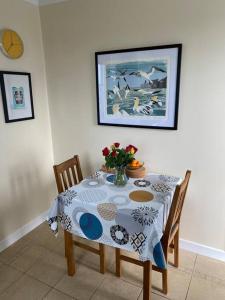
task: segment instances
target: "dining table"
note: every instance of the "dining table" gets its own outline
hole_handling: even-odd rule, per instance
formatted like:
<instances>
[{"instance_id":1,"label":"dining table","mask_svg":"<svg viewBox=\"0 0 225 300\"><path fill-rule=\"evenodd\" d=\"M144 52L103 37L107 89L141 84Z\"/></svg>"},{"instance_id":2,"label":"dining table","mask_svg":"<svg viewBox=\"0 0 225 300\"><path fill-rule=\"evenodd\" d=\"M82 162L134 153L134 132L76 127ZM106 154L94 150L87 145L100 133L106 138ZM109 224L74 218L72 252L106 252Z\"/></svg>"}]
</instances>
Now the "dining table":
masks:
<instances>
[{"instance_id":1,"label":"dining table","mask_svg":"<svg viewBox=\"0 0 225 300\"><path fill-rule=\"evenodd\" d=\"M163 232L168 218L173 197L176 188L183 180L179 177L157 173L149 173L143 178L129 178L126 186L118 186L114 184L114 174L106 173L102 171L97 171L91 176L84 178L80 183L73 186L64 192L60 193L54 200L49 210L47 220L52 231L56 236L60 226L65 230L77 236L113 247L136 253L139 257L139 260L143 262L149 261L158 267L163 269L167 268L161 243Z\"/></svg>"}]
</instances>

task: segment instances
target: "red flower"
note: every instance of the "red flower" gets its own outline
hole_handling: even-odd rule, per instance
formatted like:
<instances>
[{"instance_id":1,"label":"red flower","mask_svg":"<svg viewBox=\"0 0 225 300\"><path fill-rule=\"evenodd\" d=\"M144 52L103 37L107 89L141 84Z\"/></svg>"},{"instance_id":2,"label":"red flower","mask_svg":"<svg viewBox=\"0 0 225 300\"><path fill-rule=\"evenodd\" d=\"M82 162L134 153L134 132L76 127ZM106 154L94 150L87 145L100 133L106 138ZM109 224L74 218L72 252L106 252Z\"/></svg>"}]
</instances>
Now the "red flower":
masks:
<instances>
[{"instance_id":1,"label":"red flower","mask_svg":"<svg viewBox=\"0 0 225 300\"><path fill-rule=\"evenodd\" d=\"M110 150L106 147L102 150L103 156L108 156L110 152Z\"/></svg>"},{"instance_id":2,"label":"red flower","mask_svg":"<svg viewBox=\"0 0 225 300\"><path fill-rule=\"evenodd\" d=\"M117 149L120 145L120 143L116 142L115 141L114 145Z\"/></svg>"},{"instance_id":3,"label":"red flower","mask_svg":"<svg viewBox=\"0 0 225 300\"><path fill-rule=\"evenodd\" d=\"M116 157L117 156L117 152L116 151L112 151L111 155L112 157Z\"/></svg>"}]
</instances>

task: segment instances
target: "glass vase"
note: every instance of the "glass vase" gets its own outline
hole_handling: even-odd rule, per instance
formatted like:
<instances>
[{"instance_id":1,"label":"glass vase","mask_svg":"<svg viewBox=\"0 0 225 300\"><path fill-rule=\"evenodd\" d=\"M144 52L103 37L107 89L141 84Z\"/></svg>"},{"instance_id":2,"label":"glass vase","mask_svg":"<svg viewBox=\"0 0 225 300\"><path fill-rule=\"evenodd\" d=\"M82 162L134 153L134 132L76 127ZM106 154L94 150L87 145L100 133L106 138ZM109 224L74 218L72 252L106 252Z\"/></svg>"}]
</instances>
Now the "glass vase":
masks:
<instances>
[{"instance_id":1,"label":"glass vase","mask_svg":"<svg viewBox=\"0 0 225 300\"><path fill-rule=\"evenodd\" d=\"M117 186L125 186L128 180L127 175L126 177L125 167L123 166L119 166L121 167L116 167L115 171L115 175L114 184Z\"/></svg>"}]
</instances>

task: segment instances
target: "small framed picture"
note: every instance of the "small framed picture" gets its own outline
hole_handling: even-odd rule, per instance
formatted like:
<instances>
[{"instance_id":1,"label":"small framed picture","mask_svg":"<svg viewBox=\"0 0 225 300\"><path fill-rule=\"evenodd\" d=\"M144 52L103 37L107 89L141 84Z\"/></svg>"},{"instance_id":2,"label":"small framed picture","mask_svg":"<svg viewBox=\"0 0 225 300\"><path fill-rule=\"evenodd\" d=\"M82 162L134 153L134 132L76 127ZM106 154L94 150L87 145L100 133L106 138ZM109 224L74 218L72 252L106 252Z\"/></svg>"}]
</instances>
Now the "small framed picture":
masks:
<instances>
[{"instance_id":1,"label":"small framed picture","mask_svg":"<svg viewBox=\"0 0 225 300\"><path fill-rule=\"evenodd\" d=\"M30 73L0 71L0 81L2 97L5 119L5 123L34 119L34 115L33 100L32 92L31 77Z\"/></svg>"},{"instance_id":2,"label":"small framed picture","mask_svg":"<svg viewBox=\"0 0 225 300\"><path fill-rule=\"evenodd\" d=\"M168 45L140 48L98 52L95 53L96 68L98 125L102 125L136 127L177 130L179 94L181 59L182 44L175 44L173 45Z\"/></svg>"}]
</instances>

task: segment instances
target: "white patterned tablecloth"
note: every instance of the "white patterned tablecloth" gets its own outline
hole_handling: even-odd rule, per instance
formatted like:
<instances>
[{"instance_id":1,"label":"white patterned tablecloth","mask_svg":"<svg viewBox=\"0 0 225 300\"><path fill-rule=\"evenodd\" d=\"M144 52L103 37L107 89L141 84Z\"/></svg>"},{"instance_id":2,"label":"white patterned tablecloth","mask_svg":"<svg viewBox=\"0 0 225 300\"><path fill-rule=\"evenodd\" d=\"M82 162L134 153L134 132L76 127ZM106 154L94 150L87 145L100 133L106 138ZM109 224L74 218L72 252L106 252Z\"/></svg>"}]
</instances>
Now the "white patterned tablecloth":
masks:
<instances>
[{"instance_id":1,"label":"white patterned tablecloth","mask_svg":"<svg viewBox=\"0 0 225 300\"><path fill-rule=\"evenodd\" d=\"M48 217L48 221L52 231L57 235L59 222L64 230L87 239L94 240L100 243L138 253L141 261L151 260L156 265L162 268L166 268L164 256L160 241L168 215L176 185L181 183L181 178L170 176L151 173L147 175L144 179L129 179L125 187L118 187L113 184L114 175L101 172L97 172L95 176L84 179L81 183L58 195L54 201L49 211Z\"/></svg>"}]
</instances>

